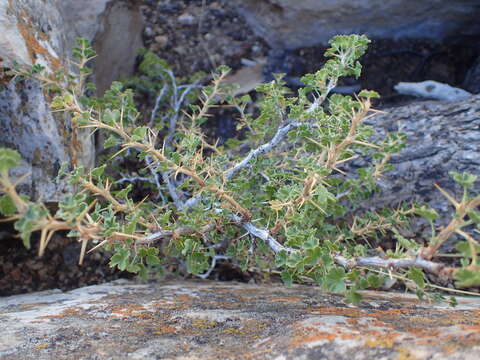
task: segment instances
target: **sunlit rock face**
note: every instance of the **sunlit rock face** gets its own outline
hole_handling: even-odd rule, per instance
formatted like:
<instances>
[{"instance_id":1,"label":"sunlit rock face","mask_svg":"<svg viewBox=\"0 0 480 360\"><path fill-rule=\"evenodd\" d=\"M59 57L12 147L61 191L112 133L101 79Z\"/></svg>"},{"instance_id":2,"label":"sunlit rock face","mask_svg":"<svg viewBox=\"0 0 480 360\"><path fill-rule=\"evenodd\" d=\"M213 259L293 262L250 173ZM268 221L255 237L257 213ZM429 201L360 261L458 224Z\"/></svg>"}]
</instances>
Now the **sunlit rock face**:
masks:
<instances>
[{"instance_id":1,"label":"sunlit rock face","mask_svg":"<svg viewBox=\"0 0 480 360\"><path fill-rule=\"evenodd\" d=\"M343 303L343 296L323 292L320 287L295 285L291 288L273 284L261 285L209 282L184 282L137 284L125 280L107 284L91 286L64 293L58 290L14 296L0 299L0 358L5 359L185 359L345 359L354 360L377 359L437 359L477 360L480 349L480 303L478 298L457 298L458 306L454 309L444 303L438 304L421 302L413 295L392 292L362 291L363 301L357 307Z\"/></svg>"},{"instance_id":2,"label":"sunlit rock face","mask_svg":"<svg viewBox=\"0 0 480 360\"><path fill-rule=\"evenodd\" d=\"M271 46L291 49L310 46L325 43L333 36L339 34L361 33L371 37L392 39L405 38L426 38L441 40L454 34L471 35L480 33L480 24L477 20L480 13L480 2L465 0L454 1L434 0L360 0L356 1L344 0L330 0L326 1L310 0L234 0L241 12L257 34L265 38Z\"/></svg>"},{"instance_id":3,"label":"sunlit rock face","mask_svg":"<svg viewBox=\"0 0 480 360\"><path fill-rule=\"evenodd\" d=\"M52 73L62 68L73 71L70 66L69 55L77 37L83 37L93 42L96 51L100 54L96 63L94 80L101 94L113 80L131 75L136 52L141 45L141 35L142 24L137 1L89 0L80 1L72 0L57 1L53 0L10 0L0 2L0 146L19 150L24 161L13 175L32 174L22 183L21 191L36 199L41 199L45 201L57 201L62 195L65 185L54 181L61 163L68 162L87 167L94 166L95 156L94 138L87 131L80 132L75 139L72 135L72 127L69 119L58 113L54 115L50 114L49 101L44 92L36 82L28 81L15 83L4 73L16 63L24 67L39 63L46 68L46 72ZM120 33L123 41L117 39Z\"/></svg>"}]
</instances>

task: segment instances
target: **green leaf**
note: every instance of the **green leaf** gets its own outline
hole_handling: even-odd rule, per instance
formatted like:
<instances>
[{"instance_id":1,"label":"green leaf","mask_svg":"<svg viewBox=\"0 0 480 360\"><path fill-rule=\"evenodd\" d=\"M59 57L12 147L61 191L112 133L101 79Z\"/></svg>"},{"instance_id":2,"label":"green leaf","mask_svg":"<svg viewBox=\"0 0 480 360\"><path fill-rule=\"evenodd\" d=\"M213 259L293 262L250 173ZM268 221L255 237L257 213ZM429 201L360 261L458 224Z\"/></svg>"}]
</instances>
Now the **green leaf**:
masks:
<instances>
[{"instance_id":1,"label":"green leaf","mask_svg":"<svg viewBox=\"0 0 480 360\"><path fill-rule=\"evenodd\" d=\"M302 244L302 248L305 249L312 249L318 247L319 243L319 242L318 238L311 236Z\"/></svg>"},{"instance_id":2,"label":"green leaf","mask_svg":"<svg viewBox=\"0 0 480 360\"><path fill-rule=\"evenodd\" d=\"M14 226L17 231L19 231L21 237L23 241L24 246L28 249L31 247L30 242L31 232L35 231L40 229L42 224L46 222L46 218L48 214L48 212L42 204L37 204L33 203L28 206L28 208L26 212L20 219L15 222Z\"/></svg>"},{"instance_id":3,"label":"green leaf","mask_svg":"<svg viewBox=\"0 0 480 360\"><path fill-rule=\"evenodd\" d=\"M147 280L148 278L148 271L146 267L142 264L137 265L139 266L138 276L144 280Z\"/></svg>"},{"instance_id":4,"label":"green leaf","mask_svg":"<svg viewBox=\"0 0 480 360\"><path fill-rule=\"evenodd\" d=\"M425 287L425 283L423 271L420 269L415 267L411 267L413 268L410 268L407 274L407 277L415 283L420 289L424 289Z\"/></svg>"},{"instance_id":5,"label":"green leaf","mask_svg":"<svg viewBox=\"0 0 480 360\"><path fill-rule=\"evenodd\" d=\"M119 123L121 115L119 110L116 110L106 109L102 116L102 122L106 124L107 125L114 127Z\"/></svg>"},{"instance_id":6,"label":"green leaf","mask_svg":"<svg viewBox=\"0 0 480 360\"><path fill-rule=\"evenodd\" d=\"M152 266L160 264L160 262L159 258L155 255L147 255L145 259L147 264L147 265Z\"/></svg>"},{"instance_id":7,"label":"green leaf","mask_svg":"<svg viewBox=\"0 0 480 360\"><path fill-rule=\"evenodd\" d=\"M144 126L143 127L139 127L135 128L132 132L132 140L140 142L146 139L146 135L147 133L148 127Z\"/></svg>"},{"instance_id":8,"label":"green leaf","mask_svg":"<svg viewBox=\"0 0 480 360\"><path fill-rule=\"evenodd\" d=\"M289 287L292 286L293 282L293 276L295 272L293 269L287 269L283 271L282 270L281 275L282 280L285 284L285 285Z\"/></svg>"},{"instance_id":9,"label":"green leaf","mask_svg":"<svg viewBox=\"0 0 480 360\"><path fill-rule=\"evenodd\" d=\"M19 165L21 161L21 157L19 153L15 150L4 148L0 148L0 174L5 174L9 170Z\"/></svg>"},{"instance_id":10,"label":"green leaf","mask_svg":"<svg viewBox=\"0 0 480 360\"><path fill-rule=\"evenodd\" d=\"M5 216L12 216L16 214L17 210L15 204L8 195L4 195L0 197L0 214L4 215Z\"/></svg>"},{"instance_id":11,"label":"green leaf","mask_svg":"<svg viewBox=\"0 0 480 360\"><path fill-rule=\"evenodd\" d=\"M105 150L111 147L119 145L121 143L117 136L111 134L105 141L103 145Z\"/></svg>"},{"instance_id":12,"label":"green leaf","mask_svg":"<svg viewBox=\"0 0 480 360\"><path fill-rule=\"evenodd\" d=\"M282 267L287 265L288 254L287 253L285 250L280 250L280 251L276 253L275 260L275 265L278 267Z\"/></svg>"},{"instance_id":13,"label":"green leaf","mask_svg":"<svg viewBox=\"0 0 480 360\"><path fill-rule=\"evenodd\" d=\"M453 171L449 172L450 176L454 179L454 181L463 186L467 188L468 188L472 187L477 178L477 176L469 173L468 172L460 173Z\"/></svg>"},{"instance_id":14,"label":"green leaf","mask_svg":"<svg viewBox=\"0 0 480 360\"><path fill-rule=\"evenodd\" d=\"M362 299L362 296L357 292L353 290L351 290L346 293L345 301L354 305L359 305Z\"/></svg>"},{"instance_id":15,"label":"green leaf","mask_svg":"<svg viewBox=\"0 0 480 360\"><path fill-rule=\"evenodd\" d=\"M376 91L366 90L362 90L358 95L359 97L372 98L380 98L380 96Z\"/></svg>"},{"instance_id":16,"label":"green leaf","mask_svg":"<svg viewBox=\"0 0 480 360\"><path fill-rule=\"evenodd\" d=\"M157 256L159 253L159 249L155 248L148 248L147 250L146 248L147 255L150 256Z\"/></svg>"},{"instance_id":17,"label":"green leaf","mask_svg":"<svg viewBox=\"0 0 480 360\"><path fill-rule=\"evenodd\" d=\"M140 271L140 267L139 264L134 263L130 263L126 268L127 271L133 273L138 273Z\"/></svg>"},{"instance_id":18,"label":"green leaf","mask_svg":"<svg viewBox=\"0 0 480 360\"><path fill-rule=\"evenodd\" d=\"M201 252L196 251L188 255L186 261L187 269L188 273L193 274L199 274L205 271L209 268L209 256Z\"/></svg>"},{"instance_id":19,"label":"green leaf","mask_svg":"<svg viewBox=\"0 0 480 360\"><path fill-rule=\"evenodd\" d=\"M346 284L344 280L346 276L345 269L338 267L333 267L328 273L325 278L323 283L325 290L330 291L336 293L341 293L346 291Z\"/></svg>"},{"instance_id":20,"label":"green leaf","mask_svg":"<svg viewBox=\"0 0 480 360\"><path fill-rule=\"evenodd\" d=\"M124 188L116 192L115 191L115 196L119 198L127 200L129 192L132 190L133 186L131 183Z\"/></svg>"},{"instance_id":21,"label":"green leaf","mask_svg":"<svg viewBox=\"0 0 480 360\"><path fill-rule=\"evenodd\" d=\"M415 209L415 213L431 222L435 221L438 217L439 216L437 212L433 209L429 208L426 206L421 206L423 207L417 208Z\"/></svg>"},{"instance_id":22,"label":"green leaf","mask_svg":"<svg viewBox=\"0 0 480 360\"><path fill-rule=\"evenodd\" d=\"M464 268L462 268L455 273L455 279L457 280L455 284L459 287L468 287L479 286L480 284L480 270L472 270Z\"/></svg>"},{"instance_id":23,"label":"green leaf","mask_svg":"<svg viewBox=\"0 0 480 360\"><path fill-rule=\"evenodd\" d=\"M480 245L476 244L472 244L472 246L470 245L468 241L461 241L455 244L455 249L465 257L471 258L472 256L472 247L475 249L476 255L480 253Z\"/></svg>"},{"instance_id":24,"label":"green leaf","mask_svg":"<svg viewBox=\"0 0 480 360\"><path fill-rule=\"evenodd\" d=\"M367 279L369 287L375 289L380 288L384 283L384 279L381 277L373 274L369 274L371 275L368 275Z\"/></svg>"},{"instance_id":25,"label":"green leaf","mask_svg":"<svg viewBox=\"0 0 480 360\"><path fill-rule=\"evenodd\" d=\"M116 253L111 257L110 262L110 267L114 267L117 266L119 270L123 271L126 270L126 269L129 264L130 250L121 247L117 247L116 249Z\"/></svg>"},{"instance_id":26,"label":"green leaf","mask_svg":"<svg viewBox=\"0 0 480 360\"><path fill-rule=\"evenodd\" d=\"M480 213L477 211L473 210L469 210L467 213L470 219L475 222L478 223L480 223Z\"/></svg>"},{"instance_id":27,"label":"green leaf","mask_svg":"<svg viewBox=\"0 0 480 360\"><path fill-rule=\"evenodd\" d=\"M96 179L99 180L103 177L105 171L106 165L107 164L105 164L91 170L90 173L91 176Z\"/></svg>"},{"instance_id":28,"label":"green leaf","mask_svg":"<svg viewBox=\"0 0 480 360\"><path fill-rule=\"evenodd\" d=\"M294 268L298 266L303 260L304 259L303 255L299 252L292 252L288 257L286 264L289 267Z\"/></svg>"}]
</instances>

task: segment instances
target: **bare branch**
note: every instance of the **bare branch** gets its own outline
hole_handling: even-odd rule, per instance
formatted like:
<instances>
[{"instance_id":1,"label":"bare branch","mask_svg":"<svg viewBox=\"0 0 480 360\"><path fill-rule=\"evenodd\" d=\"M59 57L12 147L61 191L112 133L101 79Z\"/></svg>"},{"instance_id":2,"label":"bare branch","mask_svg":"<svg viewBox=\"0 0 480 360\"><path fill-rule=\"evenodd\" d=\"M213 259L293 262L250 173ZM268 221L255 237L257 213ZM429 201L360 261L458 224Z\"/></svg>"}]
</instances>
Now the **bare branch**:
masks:
<instances>
[{"instance_id":1,"label":"bare branch","mask_svg":"<svg viewBox=\"0 0 480 360\"><path fill-rule=\"evenodd\" d=\"M175 185L174 185L169 172L161 172L161 175L163 180L167 186L168 191L174 202L175 207L179 210L183 209L185 204L184 203L180 198L178 195Z\"/></svg>"},{"instance_id":2,"label":"bare branch","mask_svg":"<svg viewBox=\"0 0 480 360\"><path fill-rule=\"evenodd\" d=\"M403 268L417 267L434 274L447 278L452 278L456 268L450 267L440 263L436 263L419 257L413 258L386 259L378 257L360 257L348 259L340 255L335 255L333 258L335 262L346 269L351 269L357 267L373 267L393 270ZM259 228L254 225L250 222L242 222L241 218L235 215L230 215L231 219L250 234L264 241L274 253L284 250L288 253L298 252L300 250L288 247L281 244L270 234L268 230Z\"/></svg>"},{"instance_id":3,"label":"bare branch","mask_svg":"<svg viewBox=\"0 0 480 360\"><path fill-rule=\"evenodd\" d=\"M285 136L288 132L295 128L299 127L303 123L297 122L292 122L279 128L273 138L269 142L262 145L256 149L251 151L245 158L230 169L226 171L225 175L225 179L229 180L239 171L244 168L249 164L251 160L263 153L270 150L279 143Z\"/></svg>"},{"instance_id":4,"label":"bare branch","mask_svg":"<svg viewBox=\"0 0 480 360\"><path fill-rule=\"evenodd\" d=\"M155 103L154 108L152 111L149 123L149 127L152 128L153 128L155 120L156 115L158 111L160 103L169 87L165 83L158 95L157 95Z\"/></svg>"},{"instance_id":5,"label":"bare branch","mask_svg":"<svg viewBox=\"0 0 480 360\"><path fill-rule=\"evenodd\" d=\"M241 218L233 214L229 216L236 224L240 226L244 229L250 234L254 236L263 240L271 249L275 253L283 250L290 253L299 251L296 249L286 247L278 242L275 238L271 236L268 230L259 228L250 222L242 222L242 218Z\"/></svg>"},{"instance_id":6,"label":"bare branch","mask_svg":"<svg viewBox=\"0 0 480 360\"><path fill-rule=\"evenodd\" d=\"M372 267L395 270L402 268L418 267L433 274L451 276L455 270L455 268L445 266L447 265L426 260L418 256L414 258L398 258L398 259L375 257L364 257L350 258L348 259L340 255L335 255L334 259L336 263L347 269L350 269L361 266L368 267Z\"/></svg>"},{"instance_id":7,"label":"bare branch","mask_svg":"<svg viewBox=\"0 0 480 360\"><path fill-rule=\"evenodd\" d=\"M196 276L203 279L209 278L208 277L214 269L216 265L217 260L227 260L231 258L228 256L219 255L215 255L212 259L212 262L209 269L204 273L202 274L197 274Z\"/></svg>"},{"instance_id":8,"label":"bare branch","mask_svg":"<svg viewBox=\"0 0 480 360\"><path fill-rule=\"evenodd\" d=\"M169 239L178 236L183 236L197 233L198 234L203 234L214 229L216 224L206 224L201 228L197 230L191 227L186 226L178 228L175 230L164 230L155 232L142 238L135 241L136 244L151 244L156 241L164 239Z\"/></svg>"}]
</instances>

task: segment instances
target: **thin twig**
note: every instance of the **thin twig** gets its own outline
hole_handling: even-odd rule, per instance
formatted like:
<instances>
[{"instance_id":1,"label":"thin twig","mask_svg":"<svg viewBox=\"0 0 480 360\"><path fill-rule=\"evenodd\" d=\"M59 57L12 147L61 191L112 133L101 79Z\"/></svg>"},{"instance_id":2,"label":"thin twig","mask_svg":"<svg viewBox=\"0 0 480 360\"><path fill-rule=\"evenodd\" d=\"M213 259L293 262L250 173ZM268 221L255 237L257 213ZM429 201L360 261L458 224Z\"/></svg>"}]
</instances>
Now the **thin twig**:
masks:
<instances>
[{"instance_id":1,"label":"thin twig","mask_svg":"<svg viewBox=\"0 0 480 360\"><path fill-rule=\"evenodd\" d=\"M205 273L201 274L196 274L196 276L200 278L205 279L209 277L211 273L214 269L216 265L217 260L227 260L231 258L228 256L220 255L216 255L212 258L212 262L209 268Z\"/></svg>"},{"instance_id":2,"label":"thin twig","mask_svg":"<svg viewBox=\"0 0 480 360\"><path fill-rule=\"evenodd\" d=\"M303 123L297 122L292 122L278 129L275 135L270 141L251 151L245 158L230 169L226 171L225 175L225 179L229 180L239 171L247 166L253 159L262 154L270 150L279 143L285 136L288 132L295 128L299 127Z\"/></svg>"}]
</instances>

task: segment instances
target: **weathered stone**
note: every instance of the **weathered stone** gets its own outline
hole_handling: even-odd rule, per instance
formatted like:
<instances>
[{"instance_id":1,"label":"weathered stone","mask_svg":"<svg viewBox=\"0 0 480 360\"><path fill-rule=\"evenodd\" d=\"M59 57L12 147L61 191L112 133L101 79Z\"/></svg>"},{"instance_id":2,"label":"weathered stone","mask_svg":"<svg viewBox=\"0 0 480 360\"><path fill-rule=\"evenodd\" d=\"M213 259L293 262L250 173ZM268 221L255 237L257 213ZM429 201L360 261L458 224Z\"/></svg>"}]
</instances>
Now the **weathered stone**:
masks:
<instances>
[{"instance_id":1,"label":"weathered stone","mask_svg":"<svg viewBox=\"0 0 480 360\"><path fill-rule=\"evenodd\" d=\"M467 91L477 94L480 93L480 56L478 56L467 73L467 74L464 81L463 86ZM479 47L480 49L480 44Z\"/></svg>"},{"instance_id":2,"label":"weathered stone","mask_svg":"<svg viewBox=\"0 0 480 360\"><path fill-rule=\"evenodd\" d=\"M467 172L480 176L480 95L475 95L465 99L452 102L427 101L394 108L384 109L387 113L378 115L366 122L376 129L375 139L381 140L387 132L403 132L407 137L406 146L400 153L392 158L394 170L386 173L379 183L383 191L365 207L377 208L385 206L395 206L403 202L408 203L415 201L426 203L441 215L438 225L445 225L451 218L454 209L451 204L434 185L437 184L457 199L461 199L462 188L454 182L449 172ZM424 240L430 239L430 227L424 221L418 221L414 227L415 231L425 231ZM351 161L350 166L366 166L365 159ZM472 194L480 194L480 181L477 181L472 190Z\"/></svg>"},{"instance_id":3,"label":"weathered stone","mask_svg":"<svg viewBox=\"0 0 480 360\"><path fill-rule=\"evenodd\" d=\"M472 94L462 89L450 86L450 85L437 82L437 81L428 80L421 82L401 82L394 86L394 88L399 94L408 95L430 99L449 101L461 100L470 97Z\"/></svg>"},{"instance_id":4,"label":"weathered stone","mask_svg":"<svg viewBox=\"0 0 480 360\"><path fill-rule=\"evenodd\" d=\"M83 37L91 41L97 54L94 64L94 73L98 94L103 94L113 81L128 77L133 74L136 55L142 44L141 36L143 29L143 20L140 13L140 1L136 0L69 0L61 2L62 12L66 23L76 25L67 27L66 39L69 44L74 44L76 38Z\"/></svg>"},{"instance_id":5,"label":"weathered stone","mask_svg":"<svg viewBox=\"0 0 480 360\"><path fill-rule=\"evenodd\" d=\"M3 86L0 90L0 146L16 149L20 152L24 161L13 173L20 175L27 173L32 175L22 183L22 191L34 198L52 202L60 197L63 186L51 180L56 176L61 163L72 160L72 154L75 153L79 164L90 166L93 162L93 144L90 137L79 138L76 142L71 139L71 127L62 116L52 116L49 110L48 102L41 88L33 81L27 81L16 84L3 78ZM64 66L65 42L63 35L64 24L57 2L52 0L40 1L29 0L29 1L12 0L0 2L0 32L7 35L1 37L0 56L0 66L8 68L15 62L24 66L39 64L45 66L47 72L54 72Z\"/></svg>"},{"instance_id":6,"label":"weathered stone","mask_svg":"<svg viewBox=\"0 0 480 360\"><path fill-rule=\"evenodd\" d=\"M246 20L257 34L265 39L274 47L291 49L310 46L325 43L333 36L339 34L362 33L371 37L396 39L401 38L427 38L440 40L454 33L468 35L480 33L480 25L477 20L480 13L480 3L468 0L455 1L433 0L359 0L355 1L345 0L326 1L310 0L234 0Z\"/></svg>"},{"instance_id":7,"label":"weathered stone","mask_svg":"<svg viewBox=\"0 0 480 360\"><path fill-rule=\"evenodd\" d=\"M137 1L90 0L86 1L68 0L63 1L49 0L10 0L0 2L0 68L11 68L14 62L24 66L39 64L45 66L47 72L55 72L64 66L68 71L68 59L77 37L83 37L94 41L94 46L99 54L95 65L96 83L99 93L103 93L113 80L132 75L136 51L141 45L141 35L142 23ZM32 174L22 184L22 191L36 199L47 201L56 201L61 197L64 185L53 181L62 162L73 162L88 168L94 165L95 153L93 138L88 131L80 131L76 139L72 137L72 128L69 120L58 114L54 116L50 114L48 102L41 88L33 81L22 82L15 85L4 77L0 82L0 146L19 150L24 160L23 165L15 170L15 174Z\"/></svg>"},{"instance_id":8,"label":"weathered stone","mask_svg":"<svg viewBox=\"0 0 480 360\"><path fill-rule=\"evenodd\" d=\"M458 299L459 305L454 309L444 304L438 305L421 303L412 295L368 291L363 293L365 300L359 307L344 305L342 296L325 293L316 287L300 286L287 287L207 282L185 282L141 285L124 281L82 288L69 292L51 291L0 299L0 358L5 359L160 359L381 359L448 359L477 360L480 355L480 299Z\"/></svg>"}]
</instances>

